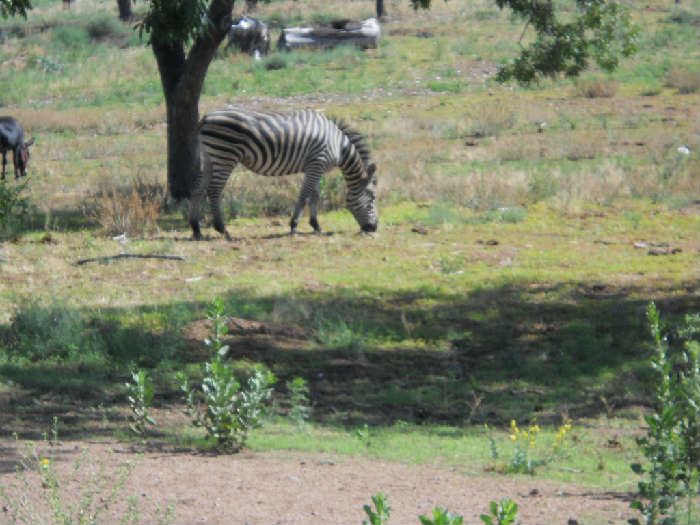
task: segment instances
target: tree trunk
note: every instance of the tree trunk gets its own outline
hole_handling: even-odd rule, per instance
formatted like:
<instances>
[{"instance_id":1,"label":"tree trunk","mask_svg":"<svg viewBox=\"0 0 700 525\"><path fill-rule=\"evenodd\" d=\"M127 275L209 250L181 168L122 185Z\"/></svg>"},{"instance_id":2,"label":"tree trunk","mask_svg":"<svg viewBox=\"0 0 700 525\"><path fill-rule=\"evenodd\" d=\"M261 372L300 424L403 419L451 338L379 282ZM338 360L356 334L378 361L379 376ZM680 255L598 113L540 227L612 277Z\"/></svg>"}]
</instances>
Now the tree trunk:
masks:
<instances>
[{"instance_id":1,"label":"tree trunk","mask_svg":"<svg viewBox=\"0 0 700 525\"><path fill-rule=\"evenodd\" d=\"M168 177L168 187L170 195L177 200L190 197L194 182L199 173L199 149L197 131L199 118L198 111L199 95L193 100L180 90L166 96L167 128L167 143L168 157L167 161Z\"/></svg>"},{"instance_id":2,"label":"tree trunk","mask_svg":"<svg viewBox=\"0 0 700 525\"><path fill-rule=\"evenodd\" d=\"M151 44L158 66L166 102L167 122L167 171L168 191L175 200L190 198L199 170L199 156L197 130L199 118L198 104L206 73L216 50L227 33L231 23L231 12L234 0L212 0L208 12L208 18L211 23L207 31L204 31L195 39L187 55L183 43L171 40L155 31L151 35Z\"/></svg>"},{"instance_id":3,"label":"tree trunk","mask_svg":"<svg viewBox=\"0 0 700 525\"><path fill-rule=\"evenodd\" d=\"M132 12L132 7L131 0L117 0L118 7L119 13L119 19L123 21L130 21L133 15Z\"/></svg>"},{"instance_id":4,"label":"tree trunk","mask_svg":"<svg viewBox=\"0 0 700 525\"><path fill-rule=\"evenodd\" d=\"M382 19L386 17L386 11L384 5L384 0L376 0L376 17L378 20Z\"/></svg>"}]
</instances>

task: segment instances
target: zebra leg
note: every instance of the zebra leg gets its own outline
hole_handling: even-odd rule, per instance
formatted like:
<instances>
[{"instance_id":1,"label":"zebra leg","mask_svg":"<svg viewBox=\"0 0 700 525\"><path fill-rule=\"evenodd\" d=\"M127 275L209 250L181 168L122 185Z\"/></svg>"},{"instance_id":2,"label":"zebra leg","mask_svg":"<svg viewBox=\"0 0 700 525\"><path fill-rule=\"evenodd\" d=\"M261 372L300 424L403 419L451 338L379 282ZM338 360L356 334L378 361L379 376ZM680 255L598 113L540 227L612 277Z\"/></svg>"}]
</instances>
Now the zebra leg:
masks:
<instances>
[{"instance_id":1,"label":"zebra leg","mask_svg":"<svg viewBox=\"0 0 700 525\"><path fill-rule=\"evenodd\" d=\"M301 189L290 224L291 230L291 235L295 235L299 219L308 200L312 206L317 207L320 179L323 173L319 166L308 166L306 170ZM316 218L315 207L312 213L311 224L315 231L320 231Z\"/></svg>"},{"instance_id":2,"label":"zebra leg","mask_svg":"<svg viewBox=\"0 0 700 525\"><path fill-rule=\"evenodd\" d=\"M310 217L309 223L317 234L321 234L321 228L317 218L319 198L320 198L320 192L319 183L317 183L310 195L309 201Z\"/></svg>"},{"instance_id":3,"label":"zebra leg","mask_svg":"<svg viewBox=\"0 0 700 525\"><path fill-rule=\"evenodd\" d=\"M290 223L290 235L295 235L297 228L300 216L305 206L306 200L303 189L296 203L295 207Z\"/></svg>"},{"instance_id":4,"label":"zebra leg","mask_svg":"<svg viewBox=\"0 0 700 525\"><path fill-rule=\"evenodd\" d=\"M215 171L207 187L207 194L213 218L213 226L216 231L224 235L227 241L233 240L226 229L221 208L221 199L223 188L231 172L229 169Z\"/></svg>"}]
</instances>

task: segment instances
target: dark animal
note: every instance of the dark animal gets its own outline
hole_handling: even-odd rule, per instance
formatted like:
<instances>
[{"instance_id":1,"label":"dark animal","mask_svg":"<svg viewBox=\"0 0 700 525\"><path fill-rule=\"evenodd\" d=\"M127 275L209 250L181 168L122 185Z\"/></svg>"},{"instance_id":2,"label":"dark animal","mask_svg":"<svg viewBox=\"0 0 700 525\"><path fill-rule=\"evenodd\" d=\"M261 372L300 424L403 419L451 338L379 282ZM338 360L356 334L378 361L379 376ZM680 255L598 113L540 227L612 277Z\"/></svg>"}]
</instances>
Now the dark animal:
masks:
<instances>
[{"instance_id":1,"label":"dark animal","mask_svg":"<svg viewBox=\"0 0 700 525\"><path fill-rule=\"evenodd\" d=\"M191 202L190 222L195 240L201 238L199 223L201 203L205 195L208 197L214 228L228 238L220 206L222 190L232 171L239 163L259 175L280 176L303 172L305 176L290 224L292 235L296 230L300 215L307 202L310 208L310 223L316 232L321 232L317 217L320 180L324 173L337 166L342 170L347 186L346 205L364 232L377 231L378 217L376 202L377 178L375 165L363 137L340 120L329 118L315 111L303 110L286 113L260 111L234 107L206 114L200 123L199 134L202 172L197 181Z\"/></svg>"},{"instance_id":2,"label":"dark animal","mask_svg":"<svg viewBox=\"0 0 700 525\"><path fill-rule=\"evenodd\" d=\"M237 48L257 58L268 53L270 46L270 37L267 25L263 22L255 18L244 16L235 23L231 25L228 35L228 46Z\"/></svg>"},{"instance_id":3,"label":"dark animal","mask_svg":"<svg viewBox=\"0 0 700 525\"><path fill-rule=\"evenodd\" d=\"M15 179L26 175L26 171L29 159L29 148L34 142L33 138L26 142L24 140L24 133L22 128L18 121L12 117L8 116L0 116L0 153L2 153L2 180L5 180L7 159L6 158L7 152L12 151Z\"/></svg>"}]
</instances>

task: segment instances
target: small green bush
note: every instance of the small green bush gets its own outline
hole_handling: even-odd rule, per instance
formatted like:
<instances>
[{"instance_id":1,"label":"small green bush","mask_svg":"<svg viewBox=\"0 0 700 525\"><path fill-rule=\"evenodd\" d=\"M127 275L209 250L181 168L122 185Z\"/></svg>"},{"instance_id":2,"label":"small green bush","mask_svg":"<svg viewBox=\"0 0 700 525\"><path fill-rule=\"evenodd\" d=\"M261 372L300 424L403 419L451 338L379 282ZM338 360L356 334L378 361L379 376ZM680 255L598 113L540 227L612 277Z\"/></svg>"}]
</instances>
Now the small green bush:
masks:
<instances>
[{"instance_id":1,"label":"small green bush","mask_svg":"<svg viewBox=\"0 0 700 525\"><path fill-rule=\"evenodd\" d=\"M131 411L131 422L129 427L136 435L144 435L149 425L155 425L156 421L149 415L149 410L152 405L154 394L154 388L153 383L145 370L136 370L131 373L131 381L125 384L127 391L127 398Z\"/></svg>"},{"instance_id":2,"label":"small green bush","mask_svg":"<svg viewBox=\"0 0 700 525\"><path fill-rule=\"evenodd\" d=\"M53 43L54 43L68 49L75 50L88 47L90 43L89 35L86 29L80 26L74 25L66 25L58 27L53 30L52 39Z\"/></svg>"},{"instance_id":3,"label":"small green bush","mask_svg":"<svg viewBox=\"0 0 700 525\"><path fill-rule=\"evenodd\" d=\"M88 20L85 24L85 29L90 39L95 40L104 40L108 38L123 38L128 37L129 30L112 14L107 12L100 12Z\"/></svg>"},{"instance_id":4,"label":"small green bush","mask_svg":"<svg viewBox=\"0 0 700 525\"><path fill-rule=\"evenodd\" d=\"M187 377L183 374L178 375L187 405L187 413L191 416L193 425L204 428L207 439L214 439L221 450L229 452L237 452L245 445L250 430L261 425L265 412L265 403L271 398L272 386L276 380L273 374L267 370L257 369L243 386L236 378L234 368L225 358L229 347L223 344L223 339L227 333L223 300L217 299L212 302L207 317L212 323L211 337L205 340L205 344L212 349L213 356L209 362L205 363L201 385L197 388L191 388Z\"/></svg>"},{"instance_id":5,"label":"small green bush","mask_svg":"<svg viewBox=\"0 0 700 525\"><path fill-rule=\"evenodd\" d=\"M695 525L700 517L697 499L700 492L700 388L700 316L687 316L684 324L680 329L669 331L662 326L659 312L652 302L647 309L647 317L654 344L654 353L651 359L651 366L655 374L653 386L655 397L654 411L644 418L647 424L647 434L637 439L637 443L646 460L645 464L636 463L631 465L633 471L645 477L638 484L640 498L632 502L631 506L642 514L645 525ZM628 521L633 525L641 525L641 521L635 518Z\"/></svg>"},{"instance_id":6,"label":"small green bush","mask_svg":"<svg viewBox=\"0 0 700 525\"><path fill-rule=\"evenodd\" d=\"M485 525L511 525L515 524L518 517L518 504L507 497L499 502L491 501L489 506L490 514L484 514L480 515L480 518Z\"/></svg>"},{"instance_id":7,"label":"small green bush","mask_svg":"<svg viewBox=\"0 0 700 525\"><path fill-rule=\"evenodd\" d=\"M101 353L103 349L97 333L80 311L57 304L47 307L41 306L37 303L28 303L15 316L11 329L11 340L10 348L16 354L33 361L42 360L58 360L78 358L83 358L90 354Z\"/></svg>"},{"instance_id":8,"label":"small green bush","mask_svg":"<svg viewBox=\"0 0 700 525\"><path fill-rule=\"evenodd\" d=\"M370 521L363 520L362 525L386 525L390 516L391 508L388 503L386 495L382 493L378 493L370 497L374 505L374 509L369 505L364 505L363 509Z\"/></svg>"}]
</instances>

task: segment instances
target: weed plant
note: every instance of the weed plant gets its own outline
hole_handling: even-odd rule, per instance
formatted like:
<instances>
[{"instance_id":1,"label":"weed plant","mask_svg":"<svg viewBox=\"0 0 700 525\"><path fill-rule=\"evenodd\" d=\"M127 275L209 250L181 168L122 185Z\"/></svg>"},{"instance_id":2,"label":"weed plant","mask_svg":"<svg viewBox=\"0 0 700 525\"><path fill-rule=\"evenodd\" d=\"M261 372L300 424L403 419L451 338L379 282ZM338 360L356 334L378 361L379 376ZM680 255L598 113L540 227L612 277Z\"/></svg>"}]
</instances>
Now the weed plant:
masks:
<instances>
[{"instance_id":1,"label":"weed plant","mask_svg":"<svg viewBox=\"0 0 700 525\"><path fill-rule=\"evenodd\" d=\"M386 495L382 493L378 493L370 497L374 506L374 510L370 505L364 505L363 510L367 515L369 521L363 519L363 525L387 525L391 512L391 508L388 502Z\"/></svg>"},{"instance_id":2,"label":"weed plant","mask_svg":"<svg viewBox=\"0 0 700 525\"><path fill-rule=\"evenodd\" d=\"M103 184L101 188L94 194L88 197L87 202L83 209L85 216L99 224L107 235L127 234L131 236L143 235L157 230L157 223L162 205L165 201L165 191L162 185L150 183L139 177L134 177L128 185Z\"/></svg>"},{"instance_id":3,"label":"weed plant","mask_svg":"<svg viewBox=\"0 0 700 525\"><path fill-rule=\"evenodd\" d=\"M631 466L635 472L646 478L638 484L640 498L631 503L633 508L641 512L645 525L694 525L700 516L697 500L700 493L700 390L700 324L698 316L688 316L680 330L669 335L662 327L659 313L653 303L647 308L647 317L654 344L654 354L651 359L651 365L655 374L654 381L655 406L653 412L644 418L648 426L646 436L636 439L640 449L648 462L644 465L636 463ZM641 521L636 518L629 521L634 525L640 525Z\"/></svg>"},{"instance_id":4,"label":"weed plant","mask_svg":"<svg viewBox=\"0 0 700 525\"><path fill-rule=\"evenodd\" d=\"M114 470L107 470L106 465L98 462L84 448L68 470L58 468L61 453L55 448L58 438L54 421L51 440L44 438L41 449L35 445L26 444L17 466L14 484L0 484L0 501L2 505L2 523L28 525L97 525L105 523L114 523L134 525L151 524L166 525L174 522L174 506L168 506L164 509L158 506L152 516L146 519L141 515L140 503L144 498L126 495L126 484L136 465L132 462L123 462Z\"/></svg>"},{"instance_id":5,"label":"weed plant","mask_svg":"<svg viewBox=\"0 0 700 525\"><path fill-rule=\"evenodd\" d=\"M534 475L538 468L563 458L570 452L570 435L573 428L571 422L567 421L559 427L551 443L546 449L539 438L541 429L536 423L521 429L515 420L511 420L509 438L512 445L512 449L507 463L496 467L500 472L511 474L525 474ZM489 426L485 425L485 431L492 460L497 462L502 456L492 435Z\"/></svg>"},{"instance_id":6,"label":"weed plant","mask_svg":"<svg viewBox=\"0 0 700 525\"><path fill-rule=\"evenodd\" d=\"M431 517L423 515L419 516L420 525L463 525L464 521L462 516L453 514L446 509L441 507L436 507L433 511Z\"/></svg>"},{"instance_id":7,"label":"weed plant","mask_svg":"<svg viewBox=\"0 0 700 525\"><path fill-rule=\"evenodd\" d=\"M312 410L309 398L309 389L307 381L301 377L296 377L286 383L288 394L288 417L296 426L299 430L303 430L308 420L311 416Z\"/></svg>"},{"instance_id":8,"label":"weed plant","mask_svg":"<svg viewBox=\"0 0 700 525\"><path fill-rule=\"evenodd\" d=\"M261 425L265 412L265 403L270 399L275 378L271 372L257 369L243 386L236 378L233 366L224 360L230 347L223 344L223 339L227 333L223 300L217 299L212 302L207 316L212 325L211 338L206 338L205 343L212 351L212 358L205 364L201 385L196 390L190 387L189 380L184 374L180 374L181 389L185 396L187 407L187 412L192 418L194 426L204 428L207 439L215 440L219 449L228 452L237 452L246 444L249 431Z\"/></svg>"},{"instance_id":9,"label":"weed plant","mask_svg":"<svg viewBox=\"0 0 700 525\"><path fill-rule=\"evenodd\" d=\"M154 395L154 388L153 383L147 372L142 369L131 372L131 382L125 383L127 391L127 399L131 412L131 421L129 428L137 435L142 436L145 434L149 426L156 425L156 421L149 415L149 409L151 408Z\"/></svg>"},{"instance_id":10,"label":"weed plant","mask_svg":"<svg viewBox=\"0 0 700 525\"><path fill-rule=\"evenodd\" d=\"M509 498L503 498L500 502L492 501L490 502L489 507L490 514L481 514L480 518L484 525L515 525L517 522L519 505Z\"/></svg>"}]
</instances>

